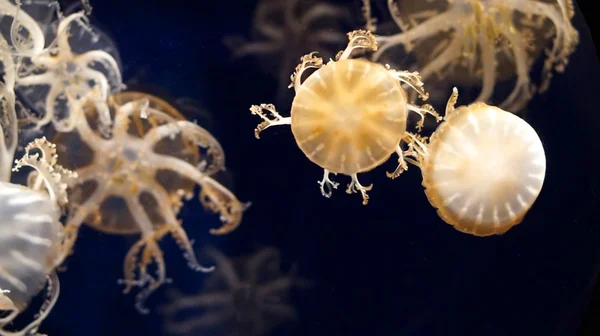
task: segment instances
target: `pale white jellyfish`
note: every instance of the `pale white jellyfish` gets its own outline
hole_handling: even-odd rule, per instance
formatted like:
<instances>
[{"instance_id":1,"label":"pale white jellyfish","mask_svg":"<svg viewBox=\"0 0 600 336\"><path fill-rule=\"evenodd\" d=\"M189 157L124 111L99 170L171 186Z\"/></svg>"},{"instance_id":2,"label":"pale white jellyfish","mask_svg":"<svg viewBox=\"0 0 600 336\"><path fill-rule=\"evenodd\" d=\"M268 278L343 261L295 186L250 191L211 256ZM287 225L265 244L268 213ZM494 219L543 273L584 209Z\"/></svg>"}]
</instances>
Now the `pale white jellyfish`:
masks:
<instances>
[{"instance_id":1,"label":"pale white jellyfish","mask_svg":"<svg viewBox=\"0 0 600 336\"><path fill-rule=\"evenodd\" d=\"M500 102L499 107L516 113L528 103L535 91L544 92L548 87L553 71L562 72L578 43L578 33L571 23L574 12L572 0L387 0L389 12L402 33L378 37L380 48L373 56L373 61L381 61L385 55L385 61L399 60L411 56L415 57L422 79L430 86L440 86L447 90L449 85L473 86L482 88L474 101L493 103ZM532 65L538 58L543 58L544 62L541 81L537 90L530 77ZM512 91L502 98L496 89L501 82L512 84ZM403 47L402 51L398 52L397 46Z\"/></svg>"},{"instance_id":2,"label":"pale white jellyfish","mask_svg":"<svg viewBox=\"0 0 600 336\"><path fill-rule=\"evenodd\" d=\"M417 160L408 159L420 167L423 175L423 184L428 200L437 210L439 216L459 231L479 236L486 236L504 233L515 225L520 223L539 195L545 178L546 160L544 149L541 141L535 130L524 120L512 113L484 103L476 103L454 109L458 94L456 87L448 103L444 120L429 139L411 136L408 141L412 157Z\"/></svg>"},{"instance_id":3,"label":"pale white jellyfish","mask_svg":"<svg viewBox=\"0 0 600 336\"><path fill-rule=\"evenodd\" d=\"M53 275L53 280L49 279L58 263L63 235L62 225L59 221L62 206L67 203L65 179L75 178L76 175L56 164L56 155L54 146L42 138L34 141L27 146L23 158L17 161L13 170L17 171L24 166L34 168L35 172L29 174L27 187L0 180L0 287L3 292L0 298L0 309L6 313L0 321L0 335L25 335L37 328L54 304L58 296L58 280ZM28 307L30 300L45 287L47 287L47 298L40 312L26 328L16 334L3 328Z\"/></svg>"}]
</instances>

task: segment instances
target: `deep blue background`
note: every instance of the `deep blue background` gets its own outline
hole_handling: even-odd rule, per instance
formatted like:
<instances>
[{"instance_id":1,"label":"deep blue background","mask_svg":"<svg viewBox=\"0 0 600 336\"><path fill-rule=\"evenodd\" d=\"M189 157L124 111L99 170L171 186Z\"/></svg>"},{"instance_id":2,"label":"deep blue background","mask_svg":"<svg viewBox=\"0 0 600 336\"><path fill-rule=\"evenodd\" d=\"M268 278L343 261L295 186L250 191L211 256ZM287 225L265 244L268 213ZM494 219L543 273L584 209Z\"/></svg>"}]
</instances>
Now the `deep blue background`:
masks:
<instances>
[{"instance_id":1,"label":"deep blue background","mask_svg":"<svg viewBox=\"0 0 600 336\"><path fill-rule=\"evenodd\" d=\"M542 193L522 224L500 237L478 238L460 233L440 220L422 192L419 170L413 168L396 180L388 180L383 171L393 169L394 161L360 177L364 184L375 183L369 206L362 206L358 195L349 196L339 189L330 200L321 197L316 182L322 176L319 168L308 161L297 147L289 130L283 127L265 132L260 141L254 139L253 130L259 119L249 114L249 105L273 100L278 85L250 59L233 61L221 41L224 36L247 33L256 1L94 0L93 23L103 27L116 41L124 67L124 78L159 88L172 97L193 97L212 113L213 132L225 148L232 187L240 199L254 202L238 231L225 237L208 237L207 230L219 223L215 217L206 215L196 200L183 210L184 228L201 244L209 242L232 255L249 253L262 245L279 247L286 259L297 263L300 275L315 280L317 285L294 300L301 318L286 335L575 335L589 302L600 263L600 226L598 176L600 117L598 107L600 67L589 32L579 11L574 19L582 40L565 74L555 76L549 92L531 101L526 118L539 133L547 153L547 175ZM134 295L123 295L117 281L122 275L123 256L136 239L104 235L84 227L63 279L60 300L41 330L53 336L161 335L161 317L156 312L141 317L133 308ZM203 277L188 270L178 249L168 238L164 243L168 272L178 286L190 288ZM152 309L165 298L161 290L148 302ZM348 0L348 6L358 6L358 1ZM344 185L349 181L343 177L337 178Z\"/></svg>"}]
</instances>

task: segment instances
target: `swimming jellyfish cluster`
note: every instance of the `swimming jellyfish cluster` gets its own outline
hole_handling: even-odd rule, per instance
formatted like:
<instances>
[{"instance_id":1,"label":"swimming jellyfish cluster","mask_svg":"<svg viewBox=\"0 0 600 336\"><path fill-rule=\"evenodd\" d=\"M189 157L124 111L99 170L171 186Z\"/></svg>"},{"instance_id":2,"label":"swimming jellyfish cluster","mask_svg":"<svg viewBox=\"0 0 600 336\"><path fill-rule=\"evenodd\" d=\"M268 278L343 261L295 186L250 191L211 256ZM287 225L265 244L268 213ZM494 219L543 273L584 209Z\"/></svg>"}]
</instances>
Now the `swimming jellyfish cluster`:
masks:
<instances>
[{"instance_id":1,"label":"swimming jellyfish cluster","mask_svg":"<svg viewBox=\"0 0 600 336\"><path fill-rule=\"evenodd\" d=\"M117 48L107 36L88 21L92 6L84 0L82 9L63 12L56 0L0 0L0 315L0 335L40 335L38 329L60 296L59 276L70 255L87 246L76 243L83 224L105 234L140 236L124 257L123 278L118 281L126 293L135 289L137 311L147 314L146 299L161 286L170 283L160 239L170 235L180 247L191 270L206 273L202 292L190 297L172 289L170 301L161 307L167 331L176 335L221 330L227 335L235 321L262 335L297 313L284 299L295 288L307 282L281 270L279 250L267 247L246 258L232 259L212 247L203 249L213 264L202 263L179 215L185 203L197 198L203 209L218 216L222 226L208 230L212 235L225 235L237 229L250 203L242 202L215 176L225 168L225 154L218 140L198 123L187 120L178 107L155 95L126 89ZM396 179L412 165L420 169L425 196L443 221L462 232L477 236L501 235L521 222L540 194L545 179L546 159L542 142L534 129L516 113L523 109L535 93L547 91L553 72L563 72L578 43L578 33L571 23L574 13L572 0L388 0L383 7L398 33L381 33L382 18L376 18L370 0L362 0L362 26L344 35L341 27L352 24L352 10L321 1L261 0L254 17L252 42L235 36L224 39L235 57L254 55L268 67L287 72L278 76L280 87L294 90L290 109L269 103L251 105L250 112L262 120L254 130L256 139L270 127L288 125L299 148L310 161L324 170L317 187L327 199L339 186L338 175L348 175L347 194L359 193L365 206L373 185L362 185L357 175L372 171L393 157L398 167L385 175ZM443 115L429 103L429 83L444 90ZM480 86L479 96L458 108L458 87ZM511 92L496 106L498 85L512 80ZM39 311L21 328L13 322L25 310ZM530 75L536 60L542 62L542 78L536 86ZM416 61L410 68L390 64L408 55ZM429 135L423 131L426 119L436 127ZM40 295L44 299L38 308L31 303ZM332 46L347 44L337 55Z\"/></svg>"},{"instance_id":2,"label":"swimming jellyfish cluster","mask_svg":"<svg viewBox=\"0 0 600 336\"><path fill-rule=\"evenodd\" d=\"M177 216L184 203L196 197L205 209L218 215L222 225L209 231L215 235L224 235L236 229L248 204L240 201L231 191L216 180L213 176L225 168L225 155L218 141L204 128L188 120L174 107L160 98L141 92L127 91L123 84L117 51L105 35L89 23L89 3L84 1L85 9L66 15L55 1L18 1L0 0L2 29L0 47L2 70L0 130L0 202L2 218L0 233L0 335L33 335L58 298L59 288L57 268L68 268L68 257L75 252L79 228L84 224L105 233L141 236L124 258L122 286L126 292L139 287L136 306L141 313L149 312L143 303L149 295L167 281L166 265L158 240L170 234L183 251L190 267L196 271L211 272L214 268L201 266L196 259L192 243ZM17 332L12 322L45 287L46 298L34 320ZM20 171L25 185L11 181L11 171ZM22 157L14 162L16 152L23 152ZM34 137L26 147L20 144Z\"/></svg>"},{"instance_id":3,"label":"swimming jellyfish cluster","mask_svg":"<svg viewBox=\"0 0 600 336\"><path fill-rule=\"evenodd\" d=\"M540 138L529 124L509 111L485 103L496 80L497 54L512 55L519 83L529 87L529 73L534 58L522 49L521 38L534 22L545 27L547 19L555 25L553 47L546 52L543 89L547 88L552 68L562 72L578 41L577 32L572 26L573 7L571 1L560 1L556 4L533 1L402 1L407 8L420 8L445 3L448 7L446 11L423 10L409 20L400 18L399 13L412 13L408 10L400 11L395 1L388 0L392 18L406 31L394 36L377 36L369 30L356 30L348 33L348 46L327 62L312 52L303 56L291 77L290 88L294 88L295 95L287 118L271 104L252 105L249 111L263 120L255 129L255 137L271 126L290 125L296 143L308 159L324 170L323 179L318 182L323 196L329 197L339 185L330 175L350 175L351 180L346 189L347 193L360 192L366 206L372 186L359 183L358 173L371 171L394 155L398 157L397 169L386 176L396 178L408 169L408 162L420 168L427 198L442 220L463 232L479 236L502 234L521 221L540 193L545 176L546 158ZM454 108L458 98L458 89L453 87L443 118L428 104L418 106L413 103L415 96L426 101L429 97L423 82L434 68L439 70L458 60L468 61L465 65L470 72L458 70L456 75L465 75L471 79L477 68L483 71L483 94L470 105ZM410 52L421 40L441 34L450 36L450 45L427 51L426 55L438 56L419 71L394 70L390 65L377 63L381 54L395 44L402 44ZM367 28L377 29L377 21L372 16L371 3L364 0L362 10ZM421 135L427 113L440 123L430 136ZM414 132L407 129L408 111L415 112L419 118ZM508 98L511 106L517 99L518 86ZM353 58L353 52L360 49L368 51L371 55L358 54ZM528 46L536 46L536 35L531 35ZM499 51L489 49L497 46L503 50ZM506 39L504 44L497 42L501 38Z\"/></svg>"}]
</instances>

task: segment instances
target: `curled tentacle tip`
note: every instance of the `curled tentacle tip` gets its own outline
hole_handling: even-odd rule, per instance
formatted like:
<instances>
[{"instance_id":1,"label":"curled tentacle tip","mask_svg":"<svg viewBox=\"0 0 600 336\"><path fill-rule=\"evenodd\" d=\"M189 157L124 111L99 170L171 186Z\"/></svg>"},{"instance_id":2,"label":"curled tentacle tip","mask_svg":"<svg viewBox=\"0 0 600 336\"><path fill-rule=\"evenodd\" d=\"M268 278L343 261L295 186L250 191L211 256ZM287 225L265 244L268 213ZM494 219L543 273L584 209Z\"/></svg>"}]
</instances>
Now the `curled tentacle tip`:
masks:
<instances>
[{"instance_id":1,"label":"curled tentacle tip","mask_svg":"<svg viewBox=\"0 0 600 336\"><path fill-rule=\"evenodd\" d=\"M145 307L143 303L137 303L135 306L136 310L141 314L143 315L147 315L151 312L150 311L149 309Z\"/></svg>"}]
</instances>

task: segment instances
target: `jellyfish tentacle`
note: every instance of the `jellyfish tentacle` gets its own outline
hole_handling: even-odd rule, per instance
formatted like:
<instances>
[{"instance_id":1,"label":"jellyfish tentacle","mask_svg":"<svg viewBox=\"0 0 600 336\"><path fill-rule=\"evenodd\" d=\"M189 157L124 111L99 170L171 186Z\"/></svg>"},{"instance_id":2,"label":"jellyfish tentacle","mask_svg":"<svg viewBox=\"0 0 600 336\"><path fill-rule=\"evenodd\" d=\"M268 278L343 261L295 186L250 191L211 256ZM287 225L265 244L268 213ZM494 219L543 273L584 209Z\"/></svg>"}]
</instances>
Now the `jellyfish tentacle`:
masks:
<instances>
[{"instance_id":1,"label":"jellyfish tentacle","mask_svg":"<svg viewBox=\"0 0 600 336\"><path fill-rule=\"evenodd\" d=\"M311 52L305 55L300 58L300 63L296 67L294 73L290 76L291 82L288 87L289 88L293 87L296 92L298 91L302 83L302 76L304 72L309 69L314 68L318 69L323 66L323 61L321 57L315 56L318 52ZM261 104L261 107L266 106L273 106L268 104Z\"/></svg>"},{"instance_id":2,"label":"jellyfish tentacle","mask_svg":"<svg viewBox=\"0 0 600 336\"><path fill-rule=\"evenodd\" d=\"M116 60L110 54L103 50L92 50L79 55L75 58L75 62L82 67L88 67L94 63L101 63L110 68L107 70L114 72L114 76L116 74L118 83L121 83L121 73L118 65Z\"/></svg>"},{"instance_id":3,"label":"jellyfish tentacle","mask_svg":"<svg viewBox=\"0 0 600 336\"><path fill-rule=\"evenodd\" d=\"M364 30L356 30L347 34L349 41L347 46L336 58L337 61L347 59L350 57L352 52L357 49L365 49L369 51L377 51L378 45L375 37L370 31Z\"/></svg>"},{"instance_id":4,"label":"jellyfish tentacle","mask_svg":"<svg viewBox=\"0 0 600 336\"><path fill-rule=\"evenodd\" d=\"M363 200L362 204L367 206L369 199L369 197L367 192L371 190L373 186L372 184L368 186L364 186L360 184L357 174L353 174L351 175L352 181L348 185L346 191L349 194L360 192L362 196Z\"/></svg>"},{"instance_id":5,"label":"jellyfish tentacle","mask_svg":"<svg viewBox=\"0 0 600 336\"><path fill-rule=\"evenodd\" d=\"M570 56L574 51L579 41L579 35L576 29L572 26L570 22L572 10L572 3L568 3L568 8L563 4L559 3L560 12L552 4L528 0L527 1L509 0L508 2L514 10L518 11L526 15L534 15L548 18L552 23L556 30L552 48L546 51L547 56L542 72L543 81L540 86L540 92L544 92L548 88L552 75L552 69L562 73L567 63Z\"/></svg>"},{"instance_id":6,"label":"jellyfish tentacle","mask_svg":"<svg viewBox=\"0 0 600 336\"><path fill-rule=\"evenodd\" d=\"M204 183L198 183L201 185L201 189L199 197L200 201L206 209L219 214L222 226L216 229L210 229L209 232L214 235L223 235L231 232L237 228L240 224L243 213L251 206L251 202L242 203L226 188L212 178L206 176L202 179Z\"/></svg>"},{"instance_id":7,"label":"jellyfish tentacle","mask_svg":"<svg viewBox=\"0 0 600 336\"><path fill-rule=\"evenodd\" d=\"M409 110L418 114L420 118L419 122L417 122L416 127L419 131L423 129L422 128L424 124L424 119L426 114L428 114L432 116L436 119L437 122L441 122L442 118L433 108L434 107L429 104L425 104L421 106L417 106L413 104L407 104L408 110Z\"/></svg>"},{"instance_id":8,"label":"jellyfish tentacle","mask_svg":"<svg viewBox=\"0 0 600 336\"><path fill-rule=\"evenodd\" d=\"M413 27L406 31L392 36L377 36L376 40L380 45L379 49L372 56L374 61L377 61L382 55L386 51L390 48L399 44L402 44L406 49L410 50L410 47L413 42L420 39L424 39L432 36L440 32L445 31L452 27L452 22L456 21L456 13L449 11L429 19L414 27Z\"/></svg>"},{"instance_id":9,"label":"jellyfish tentacle","mask_svg":"<svg viewBox=\"0 0 600 336\"><path fill-rule=\"evenodd\" d=\"M525 51L525 42L522 37L511 32L505 28L502 35L505 36L511 45L515 61L517 80L515 86L509 95L500 105L500 107L512 110L518 110L529 101L532 96L534 90L530 82L529 74L531 67L528 57Z\"/></svg>"},{"instance_id":10,"label":"jellyfish tentacle","mask_svg":"<svg viewBox=\"0 0 600 336\"><path fill-rule=\"evenodd\" d=\"M83 203L71 208L65 224L65 236L62 243L61 252L60 263L63 263L69 255L73 253L73 249L78 236L79 229L89 215L97 213L99 209L100 200L104 199L110 187L111 183L110 181L99 181L101 179L91 178L96 181L96 188L88 198ZM86 181L90 179L85 172L80 173L81 181ZM88 170L89 175L93 174L93 171Z\"/></svg>"},{"instance_id":11,"label":"jellyfish tentacle","mask_svg":"<svg viewBox=\"0 0 600 336\"><path fill-rule=\"evenodd\" d=\"M133 216L142 229L142 236L138 242L132 246L126 257L124 265L124 279L119 280L118 283L125 285L124 293L128 293L134 286L142 288L136 296L136 309L143 314L148 314L149 310L145 306L146 299L163 284L171 281L166 276L166 268L162 251L157 243L163 237L170 232L171 228L168 226L163 226L153 230L153 226L151 221L137 198L133 200L127 197L126 201ZM156 266L155 276L150 275L147 268L153 262ZM138 272L138 276L136 279L135 272L136 268Z\"/></svg>"},{"instance_id":12,"label":"jellyfish tentacle","mask_svg":"<svg viewBox=\"0 0 600 336\"><path fill-rule=\"evenodd\" d=\"M2 119L0 122L0 181L8 181L10 178L12 166L12 157L13 159L17 147L18 125L15 107L15 95L9 87L0 83L0 106L4 113L0 117Z\"/></svg>"},{"instance_id":13,"label":"jellyfish tentacle","mask_svg":"<svg viewBox=\"0 0 600 336\"><path fill-rule=\"evenodd\" d=\"M483 68L482 79L482 88L479 95L475 100L477 102L479 101L484 102L488 100L492 95L496 79L496 65L495 52L491 45L489 45L495 41L490 41L481 33L478 38L478 42L481 53L481 63Z\"/></svg>"},{"instance_id":14,"label":"jellyfish tentacle","mask_svg":"<svg viewBox=\"0 0 600 336\"><path fill-rule=\"evenodd\" d=\"M18 171L22 166L27 166L35 169L43 180L51 200L56 200L59 205L64 205L68 203L67 192L67 183L64 181L76 179L77 174L60 166L56 167L56 154L49 153L51 157L41 157L38 153L31 155L30 151L37 148L42 150L55 146L48 143L45 137L44 137L29 144L25 149L25 153L21 159L15 160L15 164L13 171Z\"/></svg>"},{"instance_id":15,"label":"jellyfish tentacle","mask_svg":"<svg viewBox=\"0 0 600 336\"><path fill-rule=\"evenodd\" d=\"M340 184L329 179L330 170L324 169L323 177L321 181L317 181L320 187L321 193L324 197L329 198L331 197L333 189L337 189L339 185Z\"/></svg>"},{"instance_id":16,"label":"jellyfish tentacle","mask_svg":"<svg viewBox=\"0 0 600 336\"><path fill-rule=\"evenodd\" d=\"M152 184L147 184L142 181L140 189L144 190L155 197L161 214L171 234L179 246L184 251L183 256L188 262L188 266L195 271L203 272L206 273L214 270L214 266L208 267L202 266L197 260L191 243L186 233L181 226L181 221L176 219L175 213L170 205L169 198L166 192L162 186L152 180L151 179Z\"/></svg>"},{"instance_id":17,"label":"jellyfish tentacle","mask_svg":"<svg viewBox=\"0 0 600 336\"><path fill-rule=\"evenodd\" d=\"M253 115L258 115L264 121L258 125L255 130L255 136L258 140L260 137L260 132L272 126L285 125L291 125L291 117L282 117L276 110L274 104L261 104L259 105L252 105L250 109ZM272 120L268 115L262 112L265 110L271 115Z\"/></svg>"},{"instance_id":18,"label":"jellyfish tentacle","mask_svg":"<svg viewBox=\"0 0 600 336\"><path fill-rule=\"evenodd\" d=\"M209 164L204 168L203 172L209 176L219 171L224 169L224 153L222 147L214 137L207 131L201 127L189 121L175 121L172 123L164 124L156 127L147 132L143 139L145 144L150 148L163 139L180 134L186 139L190 140L196 145L206 150L209 157ZM208 160L204 158L204 163Z\"/></svg>"},{"instance_id":19,"label":"jellyfish tentacle","mask_svg":"<svg viewBox=\"0 0 600 336\"><path fill-rule=\"evenodd\" d=\"M398 155L398 165L396 169L392 172L386 172L386 176L389 178L394 179L400 176L404 171L408 170L408 167L404 158L404 152L400 145L399 145L396 150L396 154Z\"/></svg>"},{"instance_id":20,"label":"jellyfish tentacle","mask_svg":"<svg viewBox=\"0 0 600 336\"><path fill-rule=\"evenodd\" d=\"M228 261L227 257L220 251L212 247L206 248L206 253L214 260L218 270L219 274L223 276L227 284L231 288L235 288L241 285L241 280L232 263Z\"/></svg>"}]
</instances>

